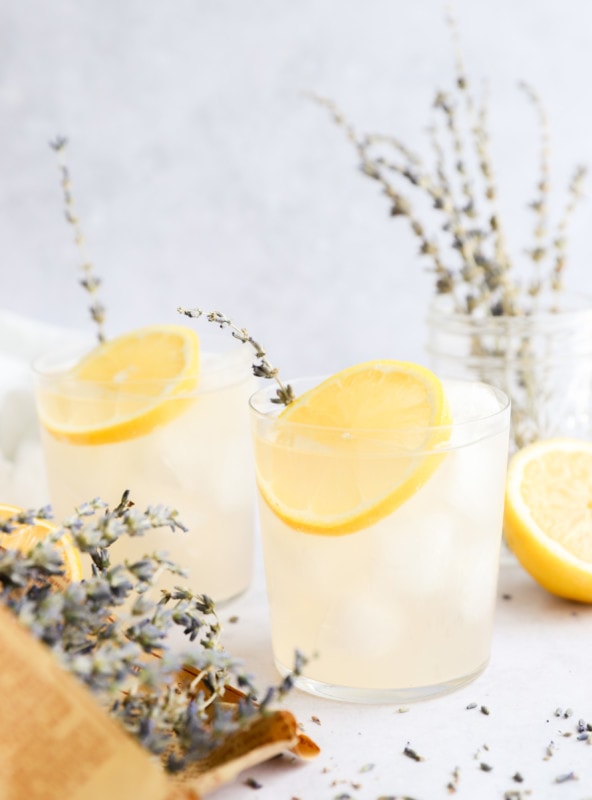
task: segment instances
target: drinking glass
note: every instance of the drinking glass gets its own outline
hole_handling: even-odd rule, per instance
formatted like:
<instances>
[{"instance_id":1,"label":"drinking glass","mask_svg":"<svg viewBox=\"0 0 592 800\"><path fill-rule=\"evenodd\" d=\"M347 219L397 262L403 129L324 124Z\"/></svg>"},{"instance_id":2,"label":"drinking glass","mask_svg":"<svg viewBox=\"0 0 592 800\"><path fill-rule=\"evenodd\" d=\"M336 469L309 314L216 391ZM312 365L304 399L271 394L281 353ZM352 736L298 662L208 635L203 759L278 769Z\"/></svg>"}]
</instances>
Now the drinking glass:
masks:
<instances>
[{"instance_id":1,"label":"drinking glass","mask_svg":"<svg viewBox=\"0 0 592 800\"><path fill-rule=\"evenodd\" d=\"M497 584L510 416L510 404L504 392L479 382L443 381L453 423L437 428L365 431L315 427L286 421L271 402L275 389L260 389L250 400L252 430L273 651L277 667L283 675L292 669L296 649L309 659L295 682L301 689L325 697L358 702L405 702L445 693L474 679L488 663ZM352 533L310 532L296 522L299 511L307 514L307 500L315 496L315 509L322 506L325 479L335 497L334 486L342 481L344 497L356 496L357 485L370 474L376 477L376 501L406 485L397 507L369 515L367 524ZM323 379L290 382L298 395ZM375 489L359 485L361 498Z\"/></svg>"},{"instance_id":2,"label":"drinking glass","mask_svg":"<svg viewBox=\"0 0 592 800\"><path fill-rule=\"evenodd\" d=\"M148 394L145 380L137 386L126 380L124 388L77 379L69 373L82 353L51 354L34 363L37 379L37 403L50 495L55 517L61 520L71 515L77 506L98 496L112 507L117 504L124 490L129 489L132 501L141 508L161 504L177 510L188 531L151 531L140 538L123 537L111 547L113 560L136 559L149 552L164 551L189 573L189 584L195 592L206 593L219 604L240 595L249 585L252 571L254 495L247 401L255 386L248 353L240 349L220 354L202 353L197 388L167 397L163 423L137 435L131 430L125 440L106 443L76 443L52 432L51 420L58 408L60 421L87 419L93 404L110 405L116 415L144 405L163 390L152 385ZM161 580L160 587L187 582L177 576Z\"/></svg>"}]
</instances>

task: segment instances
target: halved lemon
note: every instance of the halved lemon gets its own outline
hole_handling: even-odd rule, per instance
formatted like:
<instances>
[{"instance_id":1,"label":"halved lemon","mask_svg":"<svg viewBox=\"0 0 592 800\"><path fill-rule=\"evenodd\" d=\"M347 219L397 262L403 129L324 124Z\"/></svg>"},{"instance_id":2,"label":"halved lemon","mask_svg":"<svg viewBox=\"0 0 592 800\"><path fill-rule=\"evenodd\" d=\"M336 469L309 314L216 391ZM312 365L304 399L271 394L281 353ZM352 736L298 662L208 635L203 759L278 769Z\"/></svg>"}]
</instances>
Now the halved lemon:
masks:
<instances>
[{"instance_id":1,"label":"halved lemon","mask_svg":"<svg viewBox=\"0 0 592 800\"><path fill-rule=\"evenodd\" d=\"M33 525L23 524L10 533L0 533L0 547L16 550L25 553L29 552L36 544L58 529L56 525L46 519L37 519ZM69 533L65 532L55 543L56 548L60 551L64 564L64 571L63 580L70 582L83 580L82 569L80 555ZM0 520L5 520L19 514L23 509L9 505L0 504Z\"/></svg>"},{"instance_id":2,"label":"halved lemon","mask_svg":"<svg viewBox=\"0 0 592 800\"><path fill-rule=\"evenodd\" d=\"M437 447L449 438L450 416L442 384L436 376L424 367L407 362L380 360L362 363L339 372L298 397L273 421L271 430L255 437L257 479L261 495L271 510L290 527L307 533L341 535L365 529L392 512L409 498L428 480L443 458Z\"/></svg>"},{"instance_id":3,"label":"halved lemon","mask_svg":"<svg viewBox=\"0 0 592 800\"><path fill-rule=\"evenodd\" d=\"M197 387L199 373L199 338L192 329L177 325L159 325L142 328L105 342L90 352L69 371L58 376L50 375L41 378L39 394L39 413L42 424L53 437L75 444L94 445L122 441L144 435L182 413L190 401L182 398Z\"/></svg>"},{"instance_id":4,"label":"halved lemon","mask_svg":"<svg viewBox=\"0 0 592 800\"><path fill-rule=\"evenodd\" d=\"M509 546L523 566L539 584L552 593L563 597L588 603L592 602L592 442L564 438L538 441L517 452L511 459L508 470L505 509L504 531Z\"/></svg>"}]
</instances>

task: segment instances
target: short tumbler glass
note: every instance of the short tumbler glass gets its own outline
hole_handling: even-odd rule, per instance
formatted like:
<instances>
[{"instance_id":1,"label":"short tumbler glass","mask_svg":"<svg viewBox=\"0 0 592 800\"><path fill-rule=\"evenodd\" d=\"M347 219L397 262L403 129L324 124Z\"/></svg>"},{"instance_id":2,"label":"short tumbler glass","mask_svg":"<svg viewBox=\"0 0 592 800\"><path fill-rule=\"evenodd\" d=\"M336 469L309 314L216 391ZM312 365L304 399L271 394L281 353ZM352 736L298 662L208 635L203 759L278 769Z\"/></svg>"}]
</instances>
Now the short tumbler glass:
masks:
<instances>
[{"instance_id":1,"label":"short tumbler glass","mask_svg":"<svg viewBox=\"0 0 592 800\"><path fill-rule=\"evenodd\" d=\"M453 421L446 429L395 432L318 429L284 420L271 400L275 390L263 389L252 396L250 404L272 642L276 665L283 675L292 669L296 649L308 659L295 684L303 690L326 697L357 702L405 702L445 693L470 681L484 669L489 659L497 585L511 404L502 391L478 382L444 381ZM354 533L307 533L285 512L285 504L306 503L306 497L322 497L324 476L335 485L335 474L347 476L348 492L355 491L356 465L360 474L368 475L367 459L374 460L370 472L411 481L400 504ZM321 381L290 381L297 395ZM276 478L280 470L285 485L279 490Z\"/></svg>"},{"instance_id":2,"label":"short tumbler glass","mask_svg":"<svg viewBox=\"0 0 592 800\"><path fill-rule=\"evenodd\" d=\"M141 537L123 537L112 546L113 561L139 557L154 550L164 551L189 573L187 581L177 576L165 576L159 586L188 583L195 592L208 594L218 603L232 599L248 588L252 573L254 513L254 494L248 412L248 399L255 387L248 354L239 349L221 354L201 353L199 383L195 390L168 397L164 421L148 431L111 443L75 443L50 431L53 410L59 407L60 420L88 418L87 410L93 403L110 404L115 413L141 405L146 382L136 388L132 382L126 381L124 390L79 380L67 375L82 353L54 354L41 358L34 364L37 380L37 403L51 502L58 522L71 515L79 504L99 497L113 507L127 488L133 501L140 509L159 504L175 509L188 532L164 530L152 531Z\"/></svg>"}]
</instances>

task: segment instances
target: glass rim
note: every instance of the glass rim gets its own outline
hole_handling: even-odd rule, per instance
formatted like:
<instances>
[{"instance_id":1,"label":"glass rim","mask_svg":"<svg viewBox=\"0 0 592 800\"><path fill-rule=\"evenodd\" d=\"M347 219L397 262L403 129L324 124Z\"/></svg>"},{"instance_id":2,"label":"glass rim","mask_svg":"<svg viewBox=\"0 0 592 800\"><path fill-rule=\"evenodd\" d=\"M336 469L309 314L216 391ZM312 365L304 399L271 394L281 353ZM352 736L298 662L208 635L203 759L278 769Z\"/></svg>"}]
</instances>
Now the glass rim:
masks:
<instances>
[{"instance_id":1,"label":"glass rim","mask_svg":"<svg viewBox=\"0 0 592 800\"><path fill-rule=\"evenodd\" d=\"M495 410L480 414L474 414L467 418L449 423L410 427L406 426L383 428L361 428L355 429L336 426L325 426L280 420L282 405L271 404L271 398L275 393L275 387L261 387L249 397L249 409L256 419L262 422L271 424L279 421L282 428L297 431L321 431L328 434L345 435L354 439L377 439L387 433L391 437L399 433L407 435L422 432L426 433L448 431L462 431L478 425L486 425L507 416L509 424L510 399L506 392L491 384L482 381L444 378L442 384L461 384L470 387L484 387L491 391L498 400L500 406ZM291 385L307 383L312 387L320 383L329 376L324 376L296 378L285 382ZM258 401L263 405L266 400L265 409L257 405ZM444 441L441 445L445 448L448 442Z\"/></svg>"},{"instance_id":2,"label":"glass rim","mask_svg":"<svg viewBox=\"0 0 592 800\"><path fill-rule=\"evenodd\" d=\"M440 320L472 326L499 328L511 325L516 327L533 325L544 321L546 325L551 321L561 322L565 324L565 321L574 317L592 318L592 296L584 293L573 292L561 292L557 299L558 305L555 309L548 305L530 312L516 315L477 315L457 310L452 307L449 295L445 294L435 296L429 303L427 315L428 319Z\"/></svg>"},{"instance_id":3,"label":"glass rim","mask_svg":"<svg viewBox=\"0 0 592 800\"><path fill-rule=\"evenodd\" d=\"M89 348L78 345L49 351L34 358L30 364L38 387L46 391L52 391L52 382L56 383L56 392L60 388L65 391L72 390L74 395L77 390L84 390L84 396L90 397L93 392L98 391L137 398L143 396L147 398L155 396L148 388L196 381L196 385L169 394L170 399L177 399L242 383L252 378L252 355L247 351L236 348L220 351L206 350L200 352L199 366L196 378L189 375L176 379L174 377L126 379L120 388L115 381L91 381L77 378L70 373L72 369L80 359L89 352Z\"/></svg>"}]
</instances>

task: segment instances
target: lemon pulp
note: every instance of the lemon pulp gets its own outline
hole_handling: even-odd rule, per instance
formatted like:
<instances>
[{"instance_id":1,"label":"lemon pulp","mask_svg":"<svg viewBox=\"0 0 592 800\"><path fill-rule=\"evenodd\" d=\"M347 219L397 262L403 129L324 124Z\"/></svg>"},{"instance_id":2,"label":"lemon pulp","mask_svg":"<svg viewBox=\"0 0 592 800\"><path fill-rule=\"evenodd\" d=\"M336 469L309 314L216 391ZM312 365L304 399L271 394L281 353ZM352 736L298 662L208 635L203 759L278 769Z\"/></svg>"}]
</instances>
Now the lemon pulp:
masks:
<instances>
[{"instance_id":1,"label":"lemon pulp","mask_svg":"<svg viewBox=\"0 0 592 800\"><path fill-rule=\"evenodd\" d=\"M509 464L506 493L504 524L506 540L520 562L536 581L550 592L563 597L588 603L592 602L592 443L575 439L561 438L539 441L524 448L515 454Z\"/></svg>"}]
</instances>

